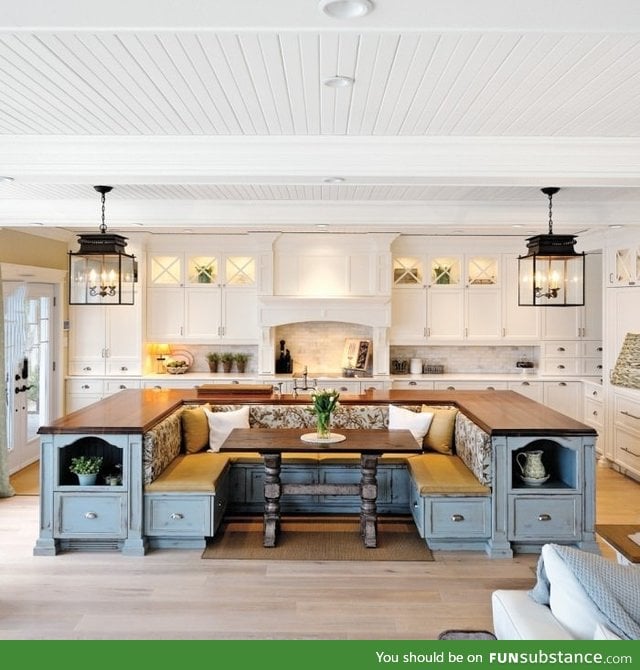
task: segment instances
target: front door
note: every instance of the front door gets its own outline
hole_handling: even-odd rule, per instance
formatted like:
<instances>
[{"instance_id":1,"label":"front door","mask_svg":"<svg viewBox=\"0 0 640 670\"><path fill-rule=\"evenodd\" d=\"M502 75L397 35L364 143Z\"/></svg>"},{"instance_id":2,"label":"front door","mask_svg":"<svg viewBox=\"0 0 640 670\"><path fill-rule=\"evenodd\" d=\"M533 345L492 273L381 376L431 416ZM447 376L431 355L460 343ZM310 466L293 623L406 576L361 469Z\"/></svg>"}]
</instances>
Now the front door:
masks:
<instances>
[{"instance_id":1,"label":"front door","mask_svg":"<svg viewBox=\"0 0 640 670\"><path fill-rule=\"evenodd\" d=\"M39 426L48 423L51 417L51 381L53 369L53 357L54 311L54 284L5 281L3 285L5 332L5 362L8 403L7 409L9 458L9 471L14 472L39 458L39 441L37 433Z\"/></svg>"}]
</instances>

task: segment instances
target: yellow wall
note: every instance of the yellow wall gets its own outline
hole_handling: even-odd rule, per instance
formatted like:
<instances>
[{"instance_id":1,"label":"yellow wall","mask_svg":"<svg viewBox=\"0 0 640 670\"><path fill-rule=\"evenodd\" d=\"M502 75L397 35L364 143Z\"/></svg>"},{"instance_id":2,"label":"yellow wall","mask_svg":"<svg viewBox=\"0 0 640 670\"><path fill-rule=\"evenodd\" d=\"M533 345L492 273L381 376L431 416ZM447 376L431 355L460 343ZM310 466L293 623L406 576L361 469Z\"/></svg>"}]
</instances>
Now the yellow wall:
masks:
<instances>
[{"instance_id":1,"label":"yellow wall","mask_svg":"<svg viewBox=\"0 0 640 670\"><path fill-rule=\"evenodd\" d=\"M67 246L66 242L15 231L0 229L0 262L66 270L68 265L67 254Z\"/></svg>"}]
</instances>

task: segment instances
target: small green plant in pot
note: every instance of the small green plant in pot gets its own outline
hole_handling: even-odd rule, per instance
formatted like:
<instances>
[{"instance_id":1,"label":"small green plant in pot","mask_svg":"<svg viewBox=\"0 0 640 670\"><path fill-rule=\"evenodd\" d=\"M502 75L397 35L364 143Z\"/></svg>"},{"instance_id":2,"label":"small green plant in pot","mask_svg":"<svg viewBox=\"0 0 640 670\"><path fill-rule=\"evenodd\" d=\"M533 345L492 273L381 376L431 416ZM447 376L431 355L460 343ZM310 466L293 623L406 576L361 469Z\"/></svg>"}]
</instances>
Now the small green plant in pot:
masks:
<instances>
[{"instance_id":1,"label":"small green plant in pot","mask_svg":"<svg viewBox=\"0 0 640 670\"><path fill-rule=\"evenodd\" d=\"M215 373L218 371L218 367L220 360L220 354L216 352L208 352L206 356L208 363L210 372Z\"/></svg>"},{"instance_id":2,"label":"small green plant in pot","mask_svg":"<svg viewBox=\"0 0 640 670\"><path fill-rule=\"evenodd\" d=\"M222 364L223 368L223 372L227 373L231 372L231 371L235 357L233 353L225 352L220 355L220 360Z\"/></svg>"},{"instance_id":3,"label":"small green plant in pot","mask_svg":"<svg viewBox=\"0 0 640 670\"><path fill-rule=\"evenodd\" d=\"M237 369L239 373L244 373L246 368L247 363L249 358L249 354L243 353L237 353L235 356L235 361Z\"/></svg>"},{"instance_id":4,"label":"small green plant in pot","mask_svg":"<svg viewBox=\"0 0 640 670\"><path fill-rule=\"evenodd\" d=\"M69 467L70 472L74 473L78 478L80 485L86 486L95 484L99 472L103 462L103 456L79 456L71 459L71 464Z\"/></svg>"}]
</instances>

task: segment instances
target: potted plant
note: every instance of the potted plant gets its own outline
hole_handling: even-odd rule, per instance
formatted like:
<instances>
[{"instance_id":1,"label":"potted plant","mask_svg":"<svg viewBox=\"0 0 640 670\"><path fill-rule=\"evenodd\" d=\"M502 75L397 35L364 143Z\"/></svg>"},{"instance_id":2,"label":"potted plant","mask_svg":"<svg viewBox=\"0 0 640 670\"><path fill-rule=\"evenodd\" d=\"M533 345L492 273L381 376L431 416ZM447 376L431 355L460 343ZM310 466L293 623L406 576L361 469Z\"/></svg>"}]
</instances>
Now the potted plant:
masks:
<instances>
[{"instance_id":1,"label":"potted plant","mask_svg":"<svg viewBox=\"0 0 640 670\"><path fill-rule=\"evenodd\" d=\"M200 283L211 283L213 279L213 275L214 269L213 264L209 264L205 265L197 265L195 266L197 282Z\"/></svg>"},{"instance_id":2,"label":"potted plant","mask_svg":"<svg viewBox=\"0 0 640 670\"><path fill-rule=\"evenodd\" d=\"M220 354L216 352L208 352L206 356L208 363L210 372L215 373L218 371L218 367L220 360Z\"/></svg>"},{"instance_id":3,"label":"potted plant","mask_svg":"<svg viewBox=\"0 0 640 670\"><path fill-rule=\"evenodd\" d=\"M232 367L235 357L233 353L225 352L220 355L220 360L222 363L223 368L223 372L227 373L231 372Z\"/></svg>"},{"instance_id":4,"label":"potted plant","mask_svg":"<svg viewBox=\"0 0 640 670\"><path fill-rule=\"evenodd\" d=\"M79 456L71 459L71 464L68 469L77 476L81 486L87 486L94 485L103 462L103 456Z\"/></svg>"},{"instance_id":5,"label":"potted plant","mask_svg":"<svg viewBox=\"0 0 640 670\"><path fill-rule=\"evenodd\" d=\"M235 361L237 369L239 373L245 373L246 365L250 356L249 354L243 353L237 353L235 356Z\"/></svg>"}]
</instances>

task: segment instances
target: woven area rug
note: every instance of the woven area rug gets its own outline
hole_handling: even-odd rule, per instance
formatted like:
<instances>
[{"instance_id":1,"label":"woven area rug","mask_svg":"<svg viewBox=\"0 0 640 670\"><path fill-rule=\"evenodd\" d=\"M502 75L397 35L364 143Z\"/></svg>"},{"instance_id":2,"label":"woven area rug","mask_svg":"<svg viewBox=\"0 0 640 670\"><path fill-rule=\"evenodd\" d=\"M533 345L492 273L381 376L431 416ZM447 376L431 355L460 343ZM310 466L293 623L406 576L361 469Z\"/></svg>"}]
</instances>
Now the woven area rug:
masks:
<instances>
[{"instance_id":1,"label":"woven area rug","mask_svg":"<svg viewBox=\"0 0 640 670\"><path fill-rule=\"evenodd\" d=\"M281 524L281 531L275 548L262 547L262 518L254 517L230 519L224 522L215 538L210 540L201 558L208 559L307 560L376 561L432 561L433 557L424 540L419 537L415 525L410 517L384 517L378 520L378 547L366 549L359 534L359 521L357 516L332 516L325 517L283 517Z\"/></svg>"}]
</instances>

